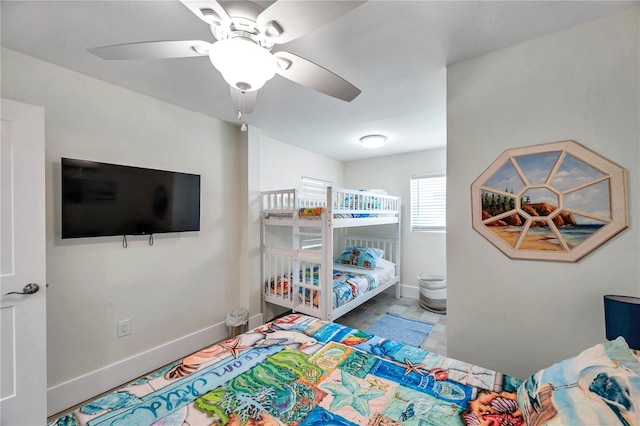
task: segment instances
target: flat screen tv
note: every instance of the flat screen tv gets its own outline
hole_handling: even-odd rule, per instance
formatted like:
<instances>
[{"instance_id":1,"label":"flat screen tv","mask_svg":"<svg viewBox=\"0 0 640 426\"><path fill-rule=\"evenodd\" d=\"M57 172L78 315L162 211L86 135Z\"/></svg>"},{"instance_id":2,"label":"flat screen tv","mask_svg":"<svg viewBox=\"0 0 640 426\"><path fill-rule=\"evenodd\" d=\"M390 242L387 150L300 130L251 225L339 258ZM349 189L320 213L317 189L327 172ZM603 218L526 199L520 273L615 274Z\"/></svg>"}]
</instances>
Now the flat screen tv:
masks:
<instances>
[{"instance_id":1,"label":"flat screen tv","mask_svg":"<svg viewBox=\"0 0 640 426\"><path fill-rule=\"evenodd\" d=\"M200 175L111 164L75 159L61 158L62 212L62 238L72 238L106 236L140 235L200 230Z\"/></svg>"}]
</instances>

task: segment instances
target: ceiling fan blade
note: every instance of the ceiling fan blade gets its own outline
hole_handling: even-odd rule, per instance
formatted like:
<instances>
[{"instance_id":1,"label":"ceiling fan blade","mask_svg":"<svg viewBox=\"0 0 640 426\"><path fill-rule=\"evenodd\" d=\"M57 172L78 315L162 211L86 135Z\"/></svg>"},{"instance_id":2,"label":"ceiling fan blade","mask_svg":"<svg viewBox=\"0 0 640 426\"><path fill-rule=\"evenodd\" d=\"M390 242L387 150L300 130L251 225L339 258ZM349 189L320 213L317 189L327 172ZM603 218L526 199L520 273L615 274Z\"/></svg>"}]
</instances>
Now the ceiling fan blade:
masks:
<instances>
[{"instance_id":1,"label":"ceiling fan blade","mask_svg":"<svg viewBox=\"0 0 640 426\"><path fill-rule=\"evenodd\" d=\"M338 18L366 2L362 1L289 1L281 0L275 2L263 11L257 18L258 27L267 35L274 34L269 38L275 43L282 44L295 39ZM279 32L276 27L281 28Z\"/></svg>"},{"instance_id":2,"label":"ceiling fan blade","mask_svg":"<svg viewBox=\"0 0 640 426\"><path fill-rule=\"evenodd\" d=\"M184 57L207 56L211 43L199 40L183 40L181 41L159 41L123 44L91 48L86 50L101 58L109 60L153 59L181 58Z\"/></svg>"},{"instance_id":3,"label":"ceiling fan blade","mask_svg":"<svg viewBox=\"0 0 640 426\"><path fill-rule=\"evenodd\" d=\"M257 97L257 91L247 91L243 92L231 86L230 87L230 91L232 102L236 112L240 112L241 115L248 114L252 112L256 103Z\"/></svg>"},{"instance_id":4,"label":"ceiling fan blade","mask_svg":"<svg viewBox=\"0 0 640 426\"><path fill-rule=\"evenodd\" d=\"M180 0L183 5L185 6L200 19L210 25L228 25L230 22L230 18L228 14L216 0Z\"/></svg>"},{"instance_id":5,"label":"ceiling fan blade","mask_svg":"<svg viewBox=\"0 0 640 426\"><path fill-rule=\"evenodd\" d=\"M336 98L349 102L356 98L362 91L342 78L330 71L310 61L289 52L280 51L273 54L276 58L278 62L277 73L286 78L301 85Z\"/></svg>"}]
</instances>

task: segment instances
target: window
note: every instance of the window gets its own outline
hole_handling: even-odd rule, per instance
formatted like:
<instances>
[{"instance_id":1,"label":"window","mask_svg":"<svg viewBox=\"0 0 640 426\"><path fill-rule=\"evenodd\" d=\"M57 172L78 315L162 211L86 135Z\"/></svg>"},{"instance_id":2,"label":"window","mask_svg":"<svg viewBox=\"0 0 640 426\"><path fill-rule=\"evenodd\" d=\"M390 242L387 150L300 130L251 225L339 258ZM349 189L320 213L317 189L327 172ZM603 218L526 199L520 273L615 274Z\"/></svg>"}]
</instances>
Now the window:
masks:
<instances>
[{"instance_id":1,"label":"window","mask_svg":"<svg viewBox=\"0 0 640 426\"><path fill-rule=\"evenodd\" d=\"M315 178L303 176L301 180L301 185L300 196L311 203L310 205L325 205L327 198L327 187L332 185L332 182Z\"/></svg>"},{"instance_id":2,"label":"window","mask_svg":"<svg viewBox=\"0 0 640 426\"><path fill-rule=\"evenodd\" d=\"M435 175L429 175L415 176L411 178L411 231L446 231L446 175L442 174Z\"/></svg>"}]
</instances>

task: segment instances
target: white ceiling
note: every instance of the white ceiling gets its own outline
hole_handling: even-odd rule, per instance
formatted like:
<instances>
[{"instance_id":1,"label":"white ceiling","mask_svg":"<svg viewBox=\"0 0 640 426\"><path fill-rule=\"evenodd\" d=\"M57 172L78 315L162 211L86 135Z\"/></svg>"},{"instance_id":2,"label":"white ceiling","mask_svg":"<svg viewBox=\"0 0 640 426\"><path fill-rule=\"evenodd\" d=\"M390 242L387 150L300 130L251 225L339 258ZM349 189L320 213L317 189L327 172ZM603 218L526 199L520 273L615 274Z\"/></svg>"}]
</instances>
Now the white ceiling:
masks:
<instances>
[{"instance_id":1,"label":"white ceiling","mask_svg":"<svg viewBox=\"0 0 640 426\"><path fill-rule=\"evenodd\" d=\"M370 0L341 18L280 47L323 66L344 78L362 90L361 95L349 103L307 89L277 75L260 90L254 112L246 116L247 123L261 129L264 135L343 161L347 161L446 146L446 66L532 39L631 7L634 2L602 1L380 1ZM186 108L239 125L230 100L228 86L206 57L132 61L105 61L87 52L87 48L115 44L143 41L197 39L214 41L207 26L178 1L1 1L1 44L5 47ZM376 151L359 146L358 137L371 133L382 133L389 137L388 145Z\"/></svg>"}]
</instances>

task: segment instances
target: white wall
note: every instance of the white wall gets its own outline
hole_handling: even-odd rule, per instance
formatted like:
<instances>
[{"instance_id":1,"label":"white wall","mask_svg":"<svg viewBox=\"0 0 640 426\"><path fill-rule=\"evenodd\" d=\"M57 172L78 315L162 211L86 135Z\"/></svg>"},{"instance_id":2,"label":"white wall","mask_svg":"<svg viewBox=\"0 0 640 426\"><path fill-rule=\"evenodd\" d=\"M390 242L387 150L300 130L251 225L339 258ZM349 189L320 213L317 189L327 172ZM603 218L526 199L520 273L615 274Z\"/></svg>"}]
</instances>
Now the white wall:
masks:
<instances>
[{"instance_id":1,"label":"white wall","mask_svg":"<svg viewBox=\"0 0 640 426\"><path fill-rule=\"evenodd\" d=\"M344 166L342 162L309 151L271 138L262 134L260 148L260 183L261 191L300 188L302 176L332 181L335 186L341 186L344 178Z\"/></svg>"},{"instance_id":2,"label":"white wall","mask_svg":"<svg viewBox=\"0 0 640 426\"><path fill-rule=\"evenodd\" d=\"M582 25L504 50L451 66L448 75L448 188L447 193L448 355L523 378L542 368L604 340L603 294L640 295L638 205L639 149L639 84L640 70L638 11L632 11ZM569 139L575 140L628 170L630 227L577 263L510 260L471 228L470 184L506 149Z\"/></svg>"},{"instance_id":3,"label":"white wall","mask_svg":"<svg viewBox=\"0 0 640 426\"><path fill-rule=\"evenodd\" d=\"M225 314L239 299L238 262L240 220L237 214L242 196L246 197L246 177L239 174L240 156L238 130L227 124L3 48L2 53L2 97L45 107L46 120L46 178L47 278L49 284L47 304L49 413L56 411L123 382L226 336ZM109 237L60 240L60 160L61 156L201 174L201 230L197 232L154 235L155 244L150 248L145 237L129 237L128 249L121 247L121 237ZM132 335L117 339L116 322L127 318L131 320ZM170 345L173 340L182 340L182 345Z\"/></svg>"},{"instance_id":4,"label":"white wall","mask_svg":"<svg viewBox=\"0 0 640 426\"><path fill-rule=\"evenodd\" d=\"M406 286L417 287L417 275L420 273L446 275L446 234L431 232L410 232L410 176L446 172L446 148L441 148L405 154L349 162L345 164L345 184L348 188L367 189L383 189L392 195L399 195L401 199L401 230L402 246L401 283ZM417 290L408 294L418 297Z\"/></svg>"}]
</instances>

